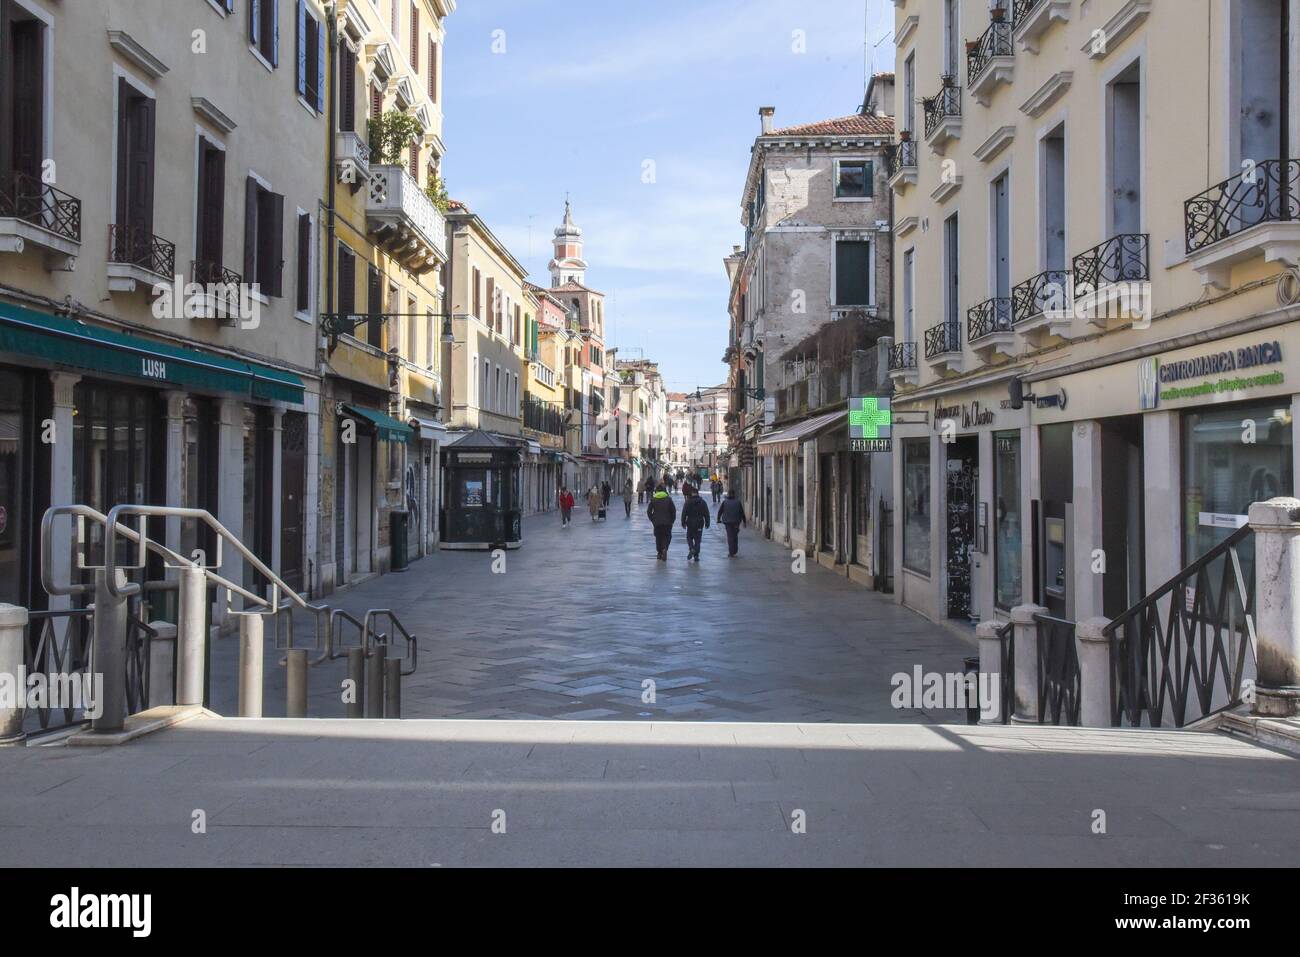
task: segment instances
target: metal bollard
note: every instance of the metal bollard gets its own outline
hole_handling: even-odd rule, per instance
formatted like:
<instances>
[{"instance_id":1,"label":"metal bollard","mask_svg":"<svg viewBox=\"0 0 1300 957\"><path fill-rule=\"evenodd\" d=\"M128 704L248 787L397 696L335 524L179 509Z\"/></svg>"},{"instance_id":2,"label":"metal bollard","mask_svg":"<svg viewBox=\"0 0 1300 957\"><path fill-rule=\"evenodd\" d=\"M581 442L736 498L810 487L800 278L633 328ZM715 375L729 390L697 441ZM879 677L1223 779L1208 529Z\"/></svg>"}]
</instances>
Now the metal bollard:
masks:
<instances>
[{"instance_id":1,"label":"metal bollard","mask_svg":"<svg viewBox=\"0 0 1300 957\"><path fill-rule=\"evenodd\" d=\"M263 646L264 622L260 614L241 614L239 618L239 637L240 643L239 666L238 705L239 718L261 718L263 714Z\"/></svg>"},{"instance_id":2,"label":"metal bollard","mask_svg":"<svg viewBox=\"0 0 1300 957\"><path fill-rule=\"evenodd\" d=\"M0 705L0 744L20 744L25 738L23 727L26 686L20 678L23 672L24 660L24 634L29 618L28 610L20 606L0 604L0 676L9 676L14 684L14 706Z\"/></svg>"},{"instance_id":3,"label":"metal bollard","mask_svg":"<svg viewBox=\"0 0 1300 957\"><path fill-rule=\"evenodd\" d=\"M108 580L104 568L95 570L95 583L91 672L102 679L100 714L90 721L94 732L120 732L124 725L126 706L126 643L128 623L128 597L112 597L107 588ZM125 570L117 569L116 574L119 588L126 584Z\"/></svg>"},{"instance_id":4,"label":"metal bollard","mask_svg":"<svg viewBox=\"0 0 1300 957\"><path fill-rule=\"evenodd\" d=\"M348 648L347 657L347 679L351 683L354 700L346 704L346 718L362 718L364 714L365 690L365 653L363 647Z\"/></svg>"},{"instance_id":5,"label":"metal bollard","mask_svg":"<svg viewBox=\"0 0 1300 957\"><path fill-rule=\"evenodd\" d=\"M204 678L207 634L207 595L206 576L203 568L184 568L179 570L179 607L176 652L176 704L181 705L203 705Z\"/></svg>"},{"instance_id":6,"label":"metal bollard","mask_svg":"<svg viewBox=\"0 0 1300 957\"><path fill-rule=\"evenodd\" d=\"M384 718L384 674L385 648L382 644L372 649L366 661L366 685L365 718Z\"/></svg>"},{"instance_id":7,"label":"metal bollard","mask_svg":"<svg viewBox=\"0 0 1300 957\"><path fill-rule=\"evenodd\" d=\"M385 682L384 717L391 719L401 719L401 670L402 660L398 658L385 658Z\"/></svg>"},{"instance_id":8,"label":"metal bollard","mask_svg":"<svg viewBox=\"0 0 1300 957\"><path fill-rule=\"evenodd\" d=\"M286 718L303 718L307 717L308 677L308 654L306 649L289 649L287 653L287 691Z\"/></svg>"}]
</instances>

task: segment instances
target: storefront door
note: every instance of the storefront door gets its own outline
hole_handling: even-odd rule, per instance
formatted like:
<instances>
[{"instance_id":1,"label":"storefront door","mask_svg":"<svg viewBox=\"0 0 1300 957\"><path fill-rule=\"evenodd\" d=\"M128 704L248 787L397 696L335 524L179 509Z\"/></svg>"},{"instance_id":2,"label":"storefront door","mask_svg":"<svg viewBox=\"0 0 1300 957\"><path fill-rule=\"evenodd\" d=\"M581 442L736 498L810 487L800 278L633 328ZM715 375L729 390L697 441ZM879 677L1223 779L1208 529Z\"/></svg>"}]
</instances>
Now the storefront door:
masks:
<instances>
[{"instance_id":1,"label":"storefront door","mask_svg":"<svg viewBox=\"0 0 1300 957\"><path fill-rule=\"evenodd\" d=\"M971 614L971 565L975 541L975 504L978 487L978 441L972 437L964 437L949 445L946 467L946 508L945 523L947 535L947 613L950 618L969 618Z\"/></svg>"},{"instance_id":2,"label":"storefront door","mask_svg":"<svg viewBox=\"0 0 1300 957\"><path fill-rule=\"evenodd\" d=\"M304 586L304 511L306 476L306 439L307 419L305 413L287 412L282 416L281 489L281 541L279 574L288 586L301 593Z\"/></svg>"},{"instance_id":3,"label":"storefront door","mask_svg":"<svg viewBox=\"0 0 1300 957\"><path fill-rule=\"evenodd\" d=\"M30 516L34 513L29 498L32 484L27 471L33 466L31 451L33 447L29 430L33 420L26 376L16 371L0 370L0 602L29 607L28 585L31 580Z\"/></svg>"}]
</instances>

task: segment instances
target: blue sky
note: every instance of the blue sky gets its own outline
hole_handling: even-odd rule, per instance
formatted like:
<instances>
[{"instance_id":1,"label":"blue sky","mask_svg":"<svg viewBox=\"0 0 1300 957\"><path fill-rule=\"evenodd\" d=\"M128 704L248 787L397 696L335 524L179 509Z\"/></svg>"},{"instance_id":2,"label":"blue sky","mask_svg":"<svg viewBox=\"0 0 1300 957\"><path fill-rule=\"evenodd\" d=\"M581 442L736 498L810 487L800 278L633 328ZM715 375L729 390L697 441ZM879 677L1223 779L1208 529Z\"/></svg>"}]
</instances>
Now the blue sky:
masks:
<instances>
[{"instance_id":1,"label":"blue sky","mask_svg":"<svg viewBox=\"0 0 1300 957\"><path fill-rule=\"evenodd\" d=\"M725 381L727 283L721 259L742 239L739 202L761 105L775 106L777 127L848 115L862 103L868 45L877 70L893 70L893 4L885 0L546 0L461 0L449 21L445 68L445 174L452 197L469 203L529 270L535 283L548 286L552 231L562 218L565 193L571 194L576 222L583 228L589 285L607 294L607 338L624 356L656 359L671 389L684 391ZM654 182L644 182L651 161Z\"/></svg>"}]
</instances>

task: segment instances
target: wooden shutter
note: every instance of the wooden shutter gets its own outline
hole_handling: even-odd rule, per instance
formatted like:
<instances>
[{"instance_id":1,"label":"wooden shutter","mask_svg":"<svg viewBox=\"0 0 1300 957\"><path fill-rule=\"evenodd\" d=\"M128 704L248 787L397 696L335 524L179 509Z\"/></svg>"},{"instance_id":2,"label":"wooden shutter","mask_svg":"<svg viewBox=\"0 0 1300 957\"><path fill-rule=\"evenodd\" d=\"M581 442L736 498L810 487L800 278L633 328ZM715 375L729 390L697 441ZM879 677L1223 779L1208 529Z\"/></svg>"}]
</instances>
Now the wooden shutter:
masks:
<instances>
[{"instance_id":1,"label":"wooden shutter","mask_svg":"<svg viewBox=\"0 0 1300 957\"><path fill-rule=\"evenodd\" d=\"M419 23L420 24L418 7L412 4L411 11L411 34L410 39L411 65L412 71L418 74L419 69L420 49Z\"/></svg>"},{"instance_id":2,"label":"wooden shutter","mask_svg":"<svg viewBox=\"0 0 1300 957\"><path fill-rule=\"evenodd\" d=\"M261 5L264 0L248 0L249 30L250 43L261 52Z\"/></svg>"},{"instance_id":3,"label":"wooden shutter","mask_svg":"<svg viewBox=\"0 0 1300 957\"><path fill-rule=\"evenodd\" d=\"M378 319L383 313L381 273L373 266L368 268L368 315L372 319L367 325L367 342L374 347L382 349L383 345L383 325Z\"/></svg>"},{"instance_id":4,"label":"wooden shutter","mask_svg":"<svg viewBox=\"0 0 1300 957\"><path fill-rule=\"evenodd\" d=\"M128 208L129 202L129 173L131 156L129 147L130 139L130 124L129 120L131 89L125 78L119 78L117 90L118 102L117 133L118 141L116 183L116 212L115 221L118 226L126 226L130 221Z\"/></svg>"},{"instance_id":5,"label":"wooden shutter","mask_svg":"<svg viewBox=\"0 0 1300 957\"><path fill-rule=\"evenodd\" d=\"M307 25L307 13L305 0L296 0L296 29L295 33L296 61L296 89L298 94L306 99L307 91L307 52L308 48Z\"/></svg>"},{"instance_id":6,"label":"wooden shutter","mask_svg":"<svg viewBox=\"0 0 1300 957\"><path fill-rule=\"evenodd\" d=\"M258 198L259 184L251 176L246 179L245 202L245 216L243 276L245 283L261 282L264 278L258 275L257 239L258 233Z\"/></svg>"},{"instance_id":7,"label":"wooden shutter","mask_svg":"<svg viewBox=\"0 0 1300 957\"><path fill-rule=\"evenodd\" d=\"M337 257L338 265L338 305L339 313L344 316L355 315L356 309L355 278L356 280L355 258L350 249L344 245L339 244Z\"/></svg>"},{"instance_id":8,"label":"wooden shutter","mask_svg":"<svg viewBox=\"0 0 1300 957\"><path fill-rule=\"evenodd\" d=\"M283 296L283 224L284 196L273 193L262 193L262 213L259 217L258 241L259 247L259 277L264 295L278 297Z\"/></svg>"},{"instance_id":9,"label":"wooden shutter","mask_svg":"<svg viewBox=\"0 0 1300 957\"><path fill-rule=\"evenodd\" d=\"M340 130L356 132L356 54L345 46L338 60L340 76L339 80L341 95Z\"/></svg>"},{"instance_id":10,"label":"wooden shutter","mask_svg":"<svg viewBox=\"0 0 1300 957\"><path fill-rule=\"evenodd\" d=\"M272 35L272 46L270 59L273 66L278 68L279 64L280 32L278 9L279 0L262 0L262 2L269 5Z\"/></svg>"},{"instance_id":11,"label":"wooden shutter","mask_svg":"<svg viewBox=\"0 0 1300 957\"><path fill-rule=\"evenodd\" d=\"M323 24L313 21L316 38L316 56L315 71L316 93L314 103L318 113L323 113L325 105L325 96L326 45L326 31Z\"/></svg>"},{"instance_id":12,"label":"wooden shutter","mask_svg":"<svg viewBox=\"0 0 1300 957\"><path fill-rule=\"evenodd\" d=\"M436 104L438 99L438 84L437 80L438 70L438 48L435 37L431 36L429 40L428 73L428 93L430 100Z\"/></svg>"},{"instance_id":13,"label":"wooden shutter","mask_svg":"<svg viewBox=\"0 0 1300 957\"><path fill-rule=\"evenodd\" d=\"M128 121L130 142L127 220L131 225L139 228L147 237L152 235L153 225L153 200L154 186L156 105L154 100L145 96L137 95L128 100L130 111Z\"/></svg>"},{"instance_id":14,"label":"wooden shutter","mask_svg":"<svg viewBox=\"0 0 1300 957\"><path fill-rule=\"evenodd\" d=\"M201 225L199 231L199 248L197 258L212 265L222 265L224 252L224 182L225 160L224 152L209 144L201 142L200 169L200 185L201 193L199 207Z\"/></svg>"},{"instance_id":15,"label":"wooden shutter","mask_svg":"<svg viewBox=\"0 0 1300 957\"><path fill-rule=\"evenodd\" d=\"M497 313L498 307L495 292L495 282L493 278L489 277L486 281L486 299L488 311L488 324L491 329L499 329L499 318Z\"/></svg>"},{"instance_id":16,"label":"wooden shutter","mask_svg":"<svg viewBox=\"0 0 1300 957\"><path fill-rule=\"evenodd\" d=\"M412 178L419 184L419 147L417 143L412 143L409 148L409 172Z\"/></svg>"},{"instance_id":17,"label":"wooden shutter","mask_svg":"<svg viewBox=\"0 0 1300 957\"><path fill-rule=\"evenodd\" d=\"M44 25L35 19L12 23L10 34L12 40L11 59L13 130L12 169L40 178L42 170L44 130Z\"/></svg>"},{"instance_id":18,"label":"wooden shutter","mask_svg":"<svg viewBox=\"0 0 1300 957\"><path fill-rule=\"evenodd\" d=\"M297 222L296 239L296 312L307 313L311 307L311 270L312 222L309 214L299 214Z\"/></svg>"},{"instance_id":19,"label":"wooden shutter","mask_svg":"<svg viewBox=\"0 0 1300 957\"><path fill-rule=\"evenodd\" d=\"M382 90L378 84L372 84L371 89L371 117L376 118L380 117L383 111L383 95Z\"/></svg>"}]
</instances>

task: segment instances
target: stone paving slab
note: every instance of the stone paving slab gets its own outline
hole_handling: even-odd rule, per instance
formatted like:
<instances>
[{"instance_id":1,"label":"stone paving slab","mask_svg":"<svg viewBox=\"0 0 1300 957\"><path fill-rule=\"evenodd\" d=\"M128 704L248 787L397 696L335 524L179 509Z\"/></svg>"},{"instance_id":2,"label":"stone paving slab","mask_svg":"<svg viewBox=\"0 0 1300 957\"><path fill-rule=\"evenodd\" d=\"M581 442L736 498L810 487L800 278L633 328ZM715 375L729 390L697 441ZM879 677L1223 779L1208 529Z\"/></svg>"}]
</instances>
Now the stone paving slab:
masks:
<instances>
[{"instance_id":1,"label":"stone paving slab","mask_svg":"<svg viewBox=\"0 0 1300 957\"><path fill-rule=\"evenodd\" d=\"M1300 848L1300 758L1214 733L940 725L686 722L241 720L204 717L112 750L50 745L0 750L0 866L349 866L792 865L1293 866ZM195 809L207 812L207 834L190 832ZM1106 811L1106 834L1091 831L1096 810ZM496 811L505 812L505 834L491 830ZM795 834L790 824L801 811L807 833Z\"/></svg>"},{"instance_id":2,"label":"stone paving slab","mask_svg":"<svg viewBox=\"0 0 1300 957\"><path fill-rule=\"evenodd\" d=\"M604 720L956 722L965 716L955 711L897 711L890 705L891 676L920 664L926 671L957 672L975 645L814 563L795 575L788 550L744 530L739 559L726 558L725 534L716 526L705 533L701 563L687 563L684 533L677 529L669 563L655 561L652 530L642 510L596 525L580 517L564 530L555 515L545 514L524 521L524 548L507 554L505 574L494 574L488 553L441 552L412 563L410 571L377 577L324 600L360 616L370 608L390 607L419 638L419 670L402 684L405 717ZM211 708L222 715L237 715L238 640L230 635L213 643ZM311 669L309 712L312 717L344 717L340 691L346 665L340 660ZM285 676L278 651L266 649L264 715L284 715ZM296 629L299 641L311 641L315 623L300 617ZM645 681L655 682L655 701L642 701Z\"/></svg>"}]
</instances>

